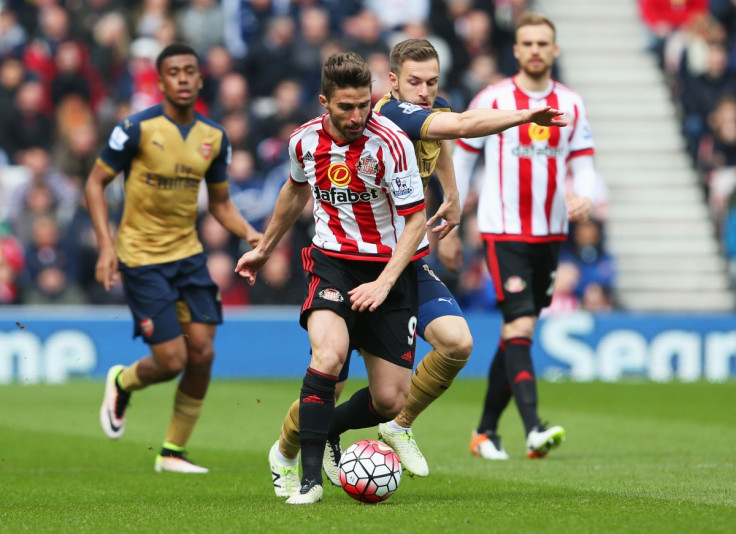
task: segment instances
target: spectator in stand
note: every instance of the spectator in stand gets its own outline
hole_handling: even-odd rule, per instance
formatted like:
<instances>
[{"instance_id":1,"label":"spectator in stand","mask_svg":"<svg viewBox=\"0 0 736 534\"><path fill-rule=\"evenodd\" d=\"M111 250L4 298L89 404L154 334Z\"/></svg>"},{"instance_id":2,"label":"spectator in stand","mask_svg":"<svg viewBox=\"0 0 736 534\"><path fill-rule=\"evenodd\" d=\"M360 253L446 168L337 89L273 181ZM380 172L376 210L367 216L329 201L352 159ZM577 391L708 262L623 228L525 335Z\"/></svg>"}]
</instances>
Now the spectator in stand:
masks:
<instances>
[{"instance_id":1,"label":"spectator in stand","mask_svg":"<svg viewBox=\"0 0 736 534\"><path fill-rule=\"evenodd\" d=\"M699 154L701 166L706 172L705 177L707 188L708 201L717 223L721 222L727 209L728 200L732 192L736 187L736 96L726 95L719 100L714 110L708 117L709 133L705 138Z\"/></svg>"},{"instance_id":2,"label":"spectator in stand","mask_svg":"<svg viewBox=\"0 0 736 534\"><path fill-rule=\"evenodd\" d=\"M388 56L390 52L390 48L387 43L383 41L380 22L377 16L372 12L368 10L363 10L356 14L356 15L345 20L344 27L345 36L344 37L346 47L351 50L366 58L376 53L381 53Z\"/></svg>"},{"instance_id":3,"label":"spectator in stand","mask_svg":"<svg viewBox=\"0 0 736 534\"><path fill-rule=\"evenodd\" d=\"M640 16L647 29L646 42L646 49L656 54L661 66L663 66L664 48L667 40L673 32L681 28L696 14L703 14L708 12L708 0L638 0Z\"/></svg>"},{"instance_id":4,"label":"spectator in stand","mask_svg":"<svg viewBox=\"0 0 736 534\"><path fill-rule=\"evenodd\" d=\"M130 52L126 73L122 81L119 98L130 102L132 112L137 112L152 106L161 101L161 95L158 85L158 73L156 69L155 60L162 48L159 42L152 38L138 38L131 43Z\"/></svg>"},{"instance_id":5,"label":"spectator in stand","mask_svg":"<svg viewBox=\"0 0 736 534\"><path fill-rule=\"evenodd\" d=\"M451 71L453 63L452 53L447 43L439 36L431 32L430 29L424 19L406 22L398 29L390 34L386 39L388 45L392 47L398 43L407 39L425 39L431 42L437 52L439 59L439 63L442 67L438 83L439 87L445 87L447 79L447 74Z\"/></svg>"},{"instance_id":6,"label":"spectator in stand","mask_svg":"<svg viewBox=\"0 0 736 534\"><path fill-rule=\"evenodd\" d=\"M245 76L237 72L223 73L219 81L218 88L217 97L211 110L212 119L220 122L226 115L234 113L246 115L250 115L249 83Z\"/></svg>"},{"instance_id":7,"label":"spectator in stand","mask_svg":"<svg viewBox=\"0 0 736 534\"><path fill-rule=\"evenodd\" d=\"M269 97L273 92L280 81L290 77L296 72L294 37L295 37L295 22L288 16L278 16L268 20L267 29L263 40L256 43L251 47L239 70L248 80L253 97Z\"/></svg>"},{"instance_id":8,"label":"spectator in stand","mask_svg":"<svg viewBox=\"0 0 736 534\"><path fill-rule=\"evenodd\" d=\"M468 68L463 74L456 92L457 99L465 105L470 102L473 96L488 86L500 82L505 76L499 71L497 62L493 54L488 53L479 55L472 59Z\"/></svg>"},{"instance_id":9,"label":"spectator in stand","mask_svg":"<svg viewBox=\"0 0 736 534\"><path fill-rule=\"evenodd\" d=\"M560 261L558 265L554 285L554 290L550 305L542 310L539 317L547 317L547 316L573 312L580 308L580 298L575 294L580 281L581 274L578 268L574 263L566 261Z\"/></svg>"},{"instance_id":10,"label":"spectator in stand","mask_svg":"<svg viewBox=\"0 0 736 534\"><path fill-rule=\"evenodd\" d=\"M32 222L32 238L25 251L25 260L28 274L34 281L45 267L54 267L62 270L70 282L77 280L78 269L77 256L71 241L62 237L62 231L60 225L51 216L40 216Z\"/></svg>"},{"instance_id":11,"label":"spectator in stand","mask_svg":"<svg viewBox=\"0 0 736 534\"><path fill-rule=\"evenodd\" d=\"M225 23L223 34L224 43L231 54L235 59L242 60L249 53L254 45L263 39L268 21L273 17L279 15L289 15L289 3L277 0L222 0Z\"/></svg>"},{"instance_id":12,"label":"spectator in stand","mask_svg":"<svg viewBox=\"0 0 736 534\"><path fill-rule=\"evenodd\" d=\"M64 6L70 17L70 34L81 40L88 46L93 43L95 27L99 21L105 17L114 10L119 0L87 0L83 1L68 1L64 2Z\"/></svg>"},{"instance_id":13,"label":"spectator in stand","mask_svg":"<svg viewBox=\"0 0 736 534\"><path fill-rule=\"evenodd\" d=\"M15 12L3 4L0 8L0 58L12 56L18 56L27 40L28 36L24 28L18 21Z\"/></svg>"},{"instance_id":14,"label":"spectator in stand","mask_svg":"<svg viewBox=\"0 0 736 534\"><path fill-rule=\"evenodd\" d=\"M683 113L684 128L691 156L696 160L702 136L706 131L707 118L714 109L719 98L725 95L736 95L736 71L728 69L728 51L724 42L710 42L708 48L705 73L695 76L689 75L686 70L681 81L680 96Z\"/></svg>"},{"instance_id":15,"label":"spectator in stand","mask_svg":"<svg viewBox=\"0 0 736 534\"><path fill-rule=\"evenodd\" d=\"M19 157L19 163L27 169L31 178L24 184L13 191L8 214L8 219L12 224L15 235L21 236L22 241L30 237L28 232L35 217L44 215L48 215L57 220L64 226L71 220L76 209L80 191L67 177L51 166L49 153L41 148L35 147L23 151Z\"/></svg>"},{"instance_id":16,"label":"spectator in stand","mask_svg":"<svg viewBox=\"0 0 736 534\"><path fill-rule=\"evenodd\" d=\"M226 115L219 120L225 130L231 142L233 149L239 148L253 152L257 149L255 135L252 135L251 118L244 114L234 112Z\"/></svg>"},{"instance_id":17,"label":"spectator in stand","mask_svg":"<svg viewBox=\"0 0 736 534\"><path fill-rule=\"evenodd\" d=\"M241 281L234 272L235 262L233 258L225 252L220 251L216 251L209 254L207 262L208 269L213 280L217 285L220 291L220 298L223 307L240 306L248 305L250 301L248 286Z\"/></svg>"},{"instance_id":18,"label":"spectator in stand","mask_svg":"<svg viewBox=\"0 0 736 534\"><path fill-rule=\"evenodd\" d=\"M58 46L54 61L56 68L56 73L50 87L50 95L52 103L56 107L63 103L64 99L72 95L77 95L90 105L91 111L96 112L104 96L104 85L98 72L90 66L85 56L86 52L81 45L73 41L65 41Z\"/></svg>"},{"instance_id":19,"label":"spectator in stand","mask_svg":"<svg viewBox=\"0 0 736 534\"><path fill-rule=\"evenodd\" d=\"M587 311L599 313L603 313L611 311L613 307L612 291L597 283L589 283L584 290L581 301L581 308Z\"/></svg>"},{"instance_id":20,"label":"spectator in stand","mask_svg":"<svg viewBox=\"0 0 736 534\"><path fill-rule=\"evenodd\" d=\"M210 110L210 115L214 117L215 107L218 102L218 95L222 80L228 73L232 71L234 62L232 57L225 47L220 45L211 47L203 58L203 68L204 72L203 87L200 92L200 96L205 102Z\"/></svg>"},{"instance_id":21,"label":"spectator in stand","mask_svg":"<svg viewBox=\"0 0 736 534\"><path fill-rule=\"evenodd\" d=\"M25 263L24 252L21 244L16 237L11 234L8 223L0 223L0 305L18 303L19 299L20 281L25 269Z\"/></svg>"},{"instance_id":22,"label":"spectator in stand","mask_svg":"<svg viewBox=\"0 0 736 534\"><path fill-rule=\"evenodd\" d=\"M241 149L234 149L231 162L228 170L230 181L230 189L231 199L241 213L248 214L249 220L254 227L260 231L265 229L264 222L272 211L275 198L265 199L263 194L264 186L264 176L256 169L254 156L251 152Z\"/></svg>"},{"instance_id":23,"label":"spectator in stand","mask_svg":"<svg viewBox=\"0 0 736 534\"><path fill-rule=\"evenodd\" d=\"M304 283L303 270L292 271L290 260L292 251L287 242L274 250L269 260L261 269L255 283L250 289L251 303L255 305L299 305L304 299Z\"/></svg>"},{"instance_id":24,"label":"spectator in stand","mask_svg":"<svg viewBox=\"0 0 736 534\"><path fill-rule=\"evenodd\" d=\"M391 91L391 87L389 78L390 68L390 60L387 55L380 53L374 53L366 58L370 70L374 77L374 81L371 90L371 104L372 106L386 94Z\"/></svg>"},{"instance_id":25,"label":"spectator in stand","mask_svg":"<svg viewBox=\"0 0 736 534\"><path fill-rule=\"evenodd\" d=\"M258 143L257 154L259 168L265 171L269 170L288 159L287 149L289 138L293 130L308 120L309 115L304 113L303 98L303 91L297 80L291 79L284 79L278 83L271 98L262 101L261 115L254 131L258 133Z\"/></svg>"},{"instance_id":26,"label":"spectator in stand","mask_svg":"<svg viewBox=\"0 0 736 534\"><path fill-rule=\"evenodd\" d=\"M590 284L594 283L599 285L607 291L612 290L616 274L616 266L614 258L605 251L601 223L593 219L573 224L571 231L571 239L560 253L560 261L569 263L575 266L579 272L579 280L574 290L575 295L578 299L582 299L586 287Z\"/></svg>"},{"instance_id":27,"label":"spectator in stand","mask_svg":"<svg viewBox=\"0 0 736 534\"><path fill-rule=\"evenodd\" d=\"M239 241L237 237L233 235L220 225L211 213L205 212L199 221L198 228L199 238L202 243L204 251L207 254L219 251L224 252L233 257L244 252L239 250Z\"/></svg>"},{"instance_id":28,"label":"spectator in stand","mask_svg":"<svg viewBox=\"0 0 736 534\"><path fill-rule=\"evenodd\" d=\"M175 19L181 39L191 45L201 57L204 57L211 48L222 43L224 23L223 12L219 2L215 0L192 0L189 4L179 9Z\"/></svg>"},{"instance_id":29,"label":"spectator in stand","mask_svg":"<svg viewBox=\"0 0 736 534\"><path fill-rule=\"evenodd\" d=\"M517 63L513 53L513 47L515 40L515 27L520 16L529 9L534 0L493 0L493 3L483 3L477 7L483 9L485 6L492 21L492 29L491 34L493 47L496 51L496 57L499 71L506 76L511 76L515 74L517 69Z\"/></svg>"},{"instance_id":30,"label":"spectator in stand","mask_svg":"<svg viewBox=\"0 0 736 534\"><path fill-rule=\"evenodd\" d=\"M121 304L126 304L123 288L121 284L116 284L107 291L95 278L95 269L99 251L96 234L87 205L86 196L81 195L78 207L66 233L70 238L78 260L78 274L77 278L80 286L84 291L90 304L102 304L106 305ZM117 225L114 221L119 220L119 214L112 213L113 206L111 205L110 221L111 235L115 235L117 231Z\"/></svg>"},{"instance_id":31,"label":"spectator in stand","mask_svg":"<svg viewBox=\"0 0 736 534\"><path fill-rule=\"evenodd\" d=\"M25 80L26 75L25 70L21 62L17 59L9 57L0 62L0 166L3 166L9 162L11 157L9 151L13 150L13 140L18 133L8 129L4 125L8 125L16 113L14 104L18 90Z\"/></svg>"},{"instance_id":32,"label":"spectator in stand","mask_svg":"<svg viewBox=\"0 0 736 534\"><path fill-rule=\"evenodd\" d=\"M75 110L70 110L64 115L59 114L64 119L58 121L60 128L59 142L55 144L52 156L53 166L75 183L79 185L80 189L86 179L88 171L94 164L100 149L98 140L99 136L96 123L85 115L82 107ZM74 101L66 100L65 105L75 104ZM61 127L62 123L66 126L62 131ZM69 115L75 115L79 113L76 117Z\"/></svg>"},{"instance_id":33,"label":"spectator in stand","mask_svg":"<svg viewBox=\"0 0 736 534\"><path fill-rule=\"evenodd\" d=\"M155 38L156 33L168 18L169 12L169 0L143 0L137 14L134 17L134 34L138 37L144 37Z\"/></svg>"},{"instance_id":34,"label":"spectator in stand","mask_svg":"<svg viewBox=\"0 0 736 534\"><path fill-rule=\"evenodd\" d=\"M44 265L34 278L34 282L24 291L22 302L28 305L75 305L88 304L89 300L85 292L75 280L71 278L61 266L51 264Z\"/></svg>"},{"instance_id":35,"label":"spectator in stand","mask_svg":"<svg viewBox=\"0 0 736 534\"><path fill-rule=\"evenodd\" d=\"M114 98L118 97L118 86L125 75L130 43L130 36L128 32L125 17L118 12L113 11L105 14L98 19L93 27L92 34L93 39L89 46L89 62L99 73L105 86L105 90L108 95Z\"/></svg>"},{"instance_id":36,"label":"spectator in stand","mask_svg":"<svg viewBox=\"0 0 736 534\"><path fill-rule=\"evenodd\" d=\"M15 100L15 107L9 112L5 122L0 125L2 132L1 138L5 143L4 149L10 161L15 162L20 151L35 147L39 147L45 150L50 150L52 144L54 128L53 122L46 110L43 85L37 81L26 81L18 89Z\"/></svg>"},{"instance_id":37,"label":"spectator in stand","mask_svg":"<svg viewBox=\"0 0 736 534\"><path fill-rule=\"evenodd\" d=\"M736 188L731 194L728 201L728 205L721 230L723 246L727 261L728 261L732 287L736 288Z\"/></svg>"},{"instance_id":38,"label":"spectator in stand","mask_svg":"<svg viewBox=\"0 0 736 534\"><path fill-rule=\"evenodd\" d=\"M430 8L430 0L363 0L363 4L367 10L371 12L376 16L381 28L382 32L387 32L398 29L406 23L424 21L428 19Z\"/></svg>"},{"instance_id":39,"label":"spectator in stand","mask_svg":"<svg viewBox=\"0 0 736 534\"><path fill-rule=\"evenodd\" d=\"M306 7L299 12L299 34L296 40L294 61L299 71L293 75L298 77L299 83L304 93L302 102L311 104L319 93L321 86L321 81L320 77L322 61L322 48L330 38L330 14L326 9L319 7Z\"/></svg>"},{"instance_id":40,"label":"spectator in stand","mask_svg":"<svg viewBox=\"0 0 736 534\"><path fill-rule=\"evenodd\" d=\"M70 32L70 21L69 12L62 6L56 3L50 2L46 2L38 9L40 34L38 38L43 45L52 57L55 55L59 45L65 41L73 40L74 36Z\"/></svg>"}]
</instances>

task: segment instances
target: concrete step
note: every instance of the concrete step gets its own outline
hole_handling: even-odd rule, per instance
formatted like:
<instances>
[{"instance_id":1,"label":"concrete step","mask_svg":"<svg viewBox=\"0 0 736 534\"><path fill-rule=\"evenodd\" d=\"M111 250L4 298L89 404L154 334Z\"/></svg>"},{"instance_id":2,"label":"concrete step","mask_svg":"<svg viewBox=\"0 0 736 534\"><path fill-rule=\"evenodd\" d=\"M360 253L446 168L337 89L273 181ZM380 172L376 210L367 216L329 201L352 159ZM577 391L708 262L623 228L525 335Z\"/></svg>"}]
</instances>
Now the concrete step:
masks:
<instances>
[{"instance_id":1,"label":"concrete step","mask_svg":"<svg viewBox=\"0 0 736 534\"><path fill-rule=\"evenodd\" d=\"M670 124L677 124L677 112L671 104L663 103L658 104L647 102L626 104L626 111L624 115L621 108L610 107L597 107L588 112L595 128L595 122L612 121L623 123L629 118L637 120L654 121L670 121ZM594 88L577 85L576 90L583 96L594 91Z\"/></svg>"},{"instance_id":2,"label":"concrete step","mask_svg":"<svg viewBox=\"0 0 736 534\"><path fill-rule=\"evenodd\" d=\"M684 139L666 135L660 136L643 136L638 134L630 136L606 135L599 135L595 128L595 124L591 122L596 145L606 147L607 150L629 153L671 152L680 152L686 149L686 145Z\"/></svg>"},{"instance_id":3,"label":"concrete step","mask_svg":"<svg viewBox=\"0 0 736 534\"><path fill-rule=\"evenodd\" d=\"M615 69L604 66L591 67L565 71L565 79L570 81L571 85L574 87L580 84L609 84L624 87L648 85L655 86L661 83L662 75L657 71L653 70L645 65L641 65L639 69L632 66L619 69Z\"/></svg>"},{"instance_id":4,"label":"concrete step","mask_svg":"<svg viewBox=\"0 0 736 534\"><path fill-rule=\"evenodd\" d=\"M653 239L677 237L683 239L710 239L714 237L715 231L710 220L692 221L688 222L674 221L666 223L654 222L643 223L638 221L631 221L611 220L606 222L605 231L607 239L623 243L628 239L645 238Z\"/></svg>"},{"instance_id":5,"label":"concrete step","mask_svg":"<svg viewBox=\"0 0 736 534\"><path fill-rule=\"evenodd\" d=\"M660 255L717 255L721 253L718 244L713 240L694 240L671 238L670 239L662 238L655 240L644 238L637 239L629 239L618 241L609 240L608 249L615 257L631 256L636 255L643 257L656 257Z\"/></svg>"},{"instance_id":6,"label":"concrete step","mask_svg":"<svg viewBox=\"0 0 736 534\"><path fill-rule=\"evenodd\" d=\"M612 190L617 187L652 187L661 186L663 189L669 187L685 185L697 185L698 179L692 170L683 168L671 171L661 170L641 170L637 168L627 169L619 169L611 168L601 163L597 156L599 170L603 175L606 183Z\"/></svg>"},{"instance_id":7,"label":"concrete step","mask_svg":"<svg viewBox=\"0 0 736 534\"><path fill-rule=\"evenodd\" d=\"M730 291L729 281L724 277L711 274L689 273L628 273L624 272L617 275L616 286L619 291L659 290L664 291L676 287L678 291L689 290L695 291L700 290L705 292L714 291Z\"/></svg>"},{"instance_id":8,"label":"concrete step","mask_svg":"<svg viewBox=\"0 0 736 534\"><path fill-rule=\"evenodd\" d=\"M701 191L693 185L691 186L674 186L664 189L650 186L642 187L632 187L628 186L622 188L610 187L610 202L615 203L645 202L660 203L686 203L690 202L701 203L704 201Z\"/></svg>"},{"instance_id":9,"label":"concrete step","mask_svg":"<svg viewBox=\"0 0 736 534\"><path fill-rule=\"evenodd\" d=\"M596 160L599 167L608 169L609 171L648 172L654 171L665 172L678 172L686 169L693 172L691 162L687 154L681 152L665 153L653 153L645 157L639 155L633 156L612 150L608 150L605 146L596 147Z\"/></svg>"},{"instance_id":10,"label":"concrete step","mask_svg":"<svg viewBox=\"0 0 736 534\"><path fill-rule=\"evenodd\" d=\"M653 272L664 273L689 273L693 272L708 273L721 276L727 270L726 260L720 256L712 258L678 254L663 255L657 258L642 256L617 256L617 270L622 273L649 273Z\"/></svg>"},{"instance_id":11,"label":"concrete step","mask_svg":"<svg viewBox=\"0 0 736 534\"><path fill-rule=\"evenodd\" d=\"M611 203L608 209L609 213L608 216L610 220L633 221L641 222L645 223L653 221L661 222L672 221L698 221L709 220L710 214L708 209L705 205L691 204L679 204L675 207L672 205L665 205L631 204L623 205Z\"/></svg>"},{"instance_id":12,"label":"concrete step","mask_svg":"<svg viewBox=\"0 0 736 534\"><path fill-rule=\"evenodd\" d=\"M547 14L557 26L558 21L565 21L573 27L571 23L578 23L582 25L586 23L596 23L600 24L602 20L607 23L626 22L632 20L632 15L636 16L630 7L620 2L610 2L603 4L572 6L565 5L553 6L551 1L540 2L540 8L543 3L545 8L539 10Z\"/></svg>"},{"instance_id":13,"label":"concrete step","mask_svg":"<svg viewBox=\"0 0 736 534\"><path fill-rule=\"evenodd\" d=\"M643 312L671 312L676 311L699 312L726 312L733 311L736 307L736 302L732 293L728 291L707 293L700 291L678 292L670 290L663 291L643 291L621 292L618 296L620 305L625 309Z\"/></svg>"}]
</instances>

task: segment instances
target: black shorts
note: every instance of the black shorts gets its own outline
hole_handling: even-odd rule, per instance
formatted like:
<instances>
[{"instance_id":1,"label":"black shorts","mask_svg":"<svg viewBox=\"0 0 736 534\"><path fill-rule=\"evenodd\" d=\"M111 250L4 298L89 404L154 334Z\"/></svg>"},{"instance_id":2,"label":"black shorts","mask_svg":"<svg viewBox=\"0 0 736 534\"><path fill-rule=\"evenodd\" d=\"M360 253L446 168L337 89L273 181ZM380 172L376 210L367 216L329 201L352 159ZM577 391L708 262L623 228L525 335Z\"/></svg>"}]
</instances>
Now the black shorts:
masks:
<instances>
[{"instance_id":1,"label":"black shorts","mask_svg":"<svg viewBox=\"0 0 736 534\"><path fill-rule=\"evenodd\" d=\"M505 323L527 316L538 316L542 309L550 305L553 293L559 253L560 243L557 241L541 243L530 243L518 241L498 241L484 236L486 256L490 273L494 283L498 307L502 313Z\"/></svg>"},{"instance_id":2,"label":"black shorts","mask_svg":"<svg viewBox=\"0 0 736 534\"><path fill-rule=\"evenodd\" d=\"M416 331L418 307L416 267L410 263L401 274L384 302L374 311L357 312L351 309L349 291L362 284L376 280L386 265L382 262L347 260L330 256L313 245L302 250L303 268L308 275L307 296L302 308L300 319L301 326L306 329L308 316L315 309L331 309L345 320L350 336L350 347L365 350L385 360L405 368L413 368L416 344Z\"/></svg>"}]
</instances>

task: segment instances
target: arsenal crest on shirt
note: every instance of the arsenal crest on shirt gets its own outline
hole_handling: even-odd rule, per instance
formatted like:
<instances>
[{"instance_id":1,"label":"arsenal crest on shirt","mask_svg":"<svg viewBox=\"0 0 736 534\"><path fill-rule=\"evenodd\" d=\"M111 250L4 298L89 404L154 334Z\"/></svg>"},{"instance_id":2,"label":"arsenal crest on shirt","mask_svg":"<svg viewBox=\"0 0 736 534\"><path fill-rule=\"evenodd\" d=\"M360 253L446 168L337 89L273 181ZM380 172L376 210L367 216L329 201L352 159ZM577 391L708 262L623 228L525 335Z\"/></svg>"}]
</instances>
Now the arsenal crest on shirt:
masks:
<instances>
[{"instance_id":1,"label":"arsenal crest on shirt","mask_svg":"<svg viewBox=\"0 0 736 534\"><path fill-rule=\"evenodd\" d=\"M212 153L212 143L207 142L203 142L200 149L203 157L207 160L208 159L209 159Z\"/></svg>"}]
</instances>

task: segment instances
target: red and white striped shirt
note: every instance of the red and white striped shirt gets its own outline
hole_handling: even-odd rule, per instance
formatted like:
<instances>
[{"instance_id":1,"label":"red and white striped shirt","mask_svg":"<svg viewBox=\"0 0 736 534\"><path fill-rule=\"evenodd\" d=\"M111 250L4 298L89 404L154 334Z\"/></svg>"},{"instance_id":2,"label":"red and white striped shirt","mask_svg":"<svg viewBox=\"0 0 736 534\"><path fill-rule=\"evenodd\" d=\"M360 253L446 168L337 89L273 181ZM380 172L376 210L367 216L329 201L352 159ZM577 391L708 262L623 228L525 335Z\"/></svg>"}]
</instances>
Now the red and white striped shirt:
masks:
<instances>
[{"instance_id":1,"label":"red and white striped shirt","mask_svg":"<svg viewBox=\"0 0 736 534\"><path fill-rule=\"evenodd\" d=\"M469 108L516 109L535 108L547 105L562 110L569 125L563 128L539 126L531 123L512 128L498 134L478 138L458 140L453 159L458 183L469 180L478 155L483 152L485 159L484 179L480 193L478 211L478 229L486 238L538 242L565 240L568 231L567 210L565 202L565 180L570 160L576 157L594 155L594 146L586 111L581 96L560 83L552 81L548 90L540 93L529 93L517 86L513 77L486 88L473 99ZM594 183L586 177L584 188L592 190Z\"/></svg>"},{"instance_id":2,"label":"red and white striped shirt","mask_svg":"<svg viewBox=\"0 0 736 534\"><path fill-rule=\"evenodd\" d=\"M324 125L330 116L325 114L306 123L293 132L289 144L292 183L302 186L309 184L315 199L314 207L315 233L313 243L327 254L344 258L386 262L391 258L404 225L404 217L425 208L424 194L413 146L407 135L388 119L374 113L368 117L363 135L354 142L337 142ZM429 250L426 235L413 259L426 255Z\"/></svg>"}]
</instances>

